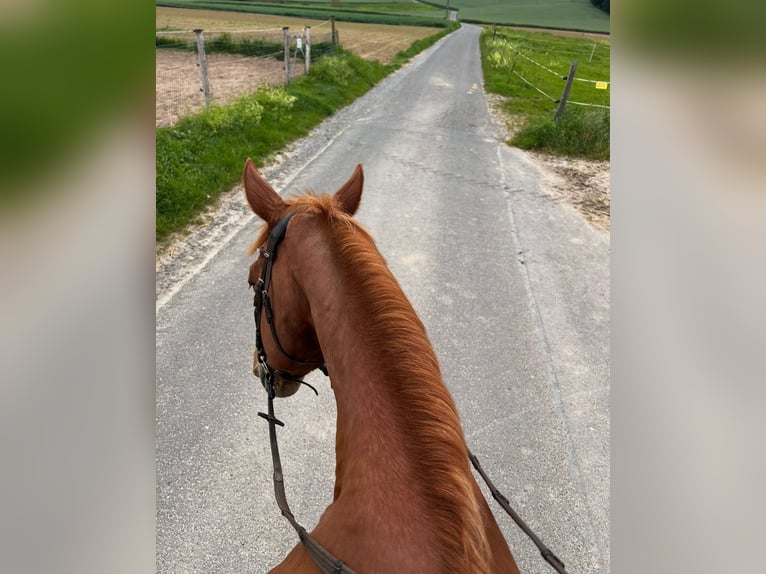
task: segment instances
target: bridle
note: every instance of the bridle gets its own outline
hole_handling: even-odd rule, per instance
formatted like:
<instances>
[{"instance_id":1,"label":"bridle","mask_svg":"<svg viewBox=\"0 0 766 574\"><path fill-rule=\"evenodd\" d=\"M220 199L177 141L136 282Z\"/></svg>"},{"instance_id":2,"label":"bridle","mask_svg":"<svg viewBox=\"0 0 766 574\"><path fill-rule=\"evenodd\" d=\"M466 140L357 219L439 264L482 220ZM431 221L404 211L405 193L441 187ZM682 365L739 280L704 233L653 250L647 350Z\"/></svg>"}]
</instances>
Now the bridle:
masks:
<instances>
[{"instance_id":1,"label":"bridle","mask_svg":"<svg viewBox=\"0 0 766 574\"><path fill-rule=\"evenodd\" d=\"M296 212L290 212L276 223L269 234L265 248L258 248L259 256L264 258L264 265L258 282L254 287L254 313L256 329L256 349L258 357L260 379L267 393L268 405L268 413L257 413L268 422L270 442L274 469L273 476L276 500L282 514L290 523L296 531L301 541L323 574L357 574L352 569L317 542L296 520L287 503L276 433L276 425L284 426L284 423L275 417L273 403L275 396L275 385L277 378L305 385L318 394L315 388L298 377L286 371L273 369L268 363L260 332L261 316L264 311L275 345L281 354L295 364L317 368L329 377L326 365L323 361L308 361L297 359L285 351L277 336L269 293L272 269L277 255L277 248L285 236L288 224ZM468 454L472 464L489 488L493 497L532 541L541 553L542 557L560 574L567 574L564 564L532 531L515 511L511 507L508 500L492 483L481 466L477 457L469 450Z\"/></svg>"},{"instance_id":2,"label":"bridle","mask_svg":"<svg viewBox=\"0 0 766 574\"><path fill-rule=\"evenodd\" d=\"M254 288L254 313L256 329L256 350L258 357L260 379L267 393L268 401L268 413L257 413L268 422L270 442L274 471L273 477L276 500L282 514L290 523L296 531L301 541L323 574L357 574L355 572L316 541L296 520L287 502L276 434L276 425L284 426L284 423L275 417L273 402L276 395L275 385L277 378L305 385L318 394L315 388L298 377L286 371L274 369L269 365L260 330L262 314L264 310L272 337L279 352L293 363L318 368L328 377L328 372L324 362L297 359L285 351L277 335L269 293L273 265L276 259L278 246L284 238L288 223L296 212L290 212L277 222L269 234L265 248L258 248L259 256L264 258L264 265L259 279Z\"/></svg>"},{"instance_id":3,"label":"bridle","mask_svg":"<svg viewBox=\"0 0 766 574\"><path fill-rule=\"evenodd\" d=\"M262 314L265 310L266 320L279 353L295 364L317 368L327 376L327 368L323 361L307 361L295 358L284 349L277 334L274 322L274 317L269 293L273 265L277 255L277 248L285 236L288 223L296 212L290 212L277 222L269 234L265 250L262 246L257 252L264 259L264 263L260 278L254 288L254 315L256 327L256 349L258 356L260 379L269 394L273 393L277 378L288 381L306 385L318 394L315 388L298 377L288 372L272 368L268 363L267 356L262 340L260 329Z\"/></svg>"}]
</instances>

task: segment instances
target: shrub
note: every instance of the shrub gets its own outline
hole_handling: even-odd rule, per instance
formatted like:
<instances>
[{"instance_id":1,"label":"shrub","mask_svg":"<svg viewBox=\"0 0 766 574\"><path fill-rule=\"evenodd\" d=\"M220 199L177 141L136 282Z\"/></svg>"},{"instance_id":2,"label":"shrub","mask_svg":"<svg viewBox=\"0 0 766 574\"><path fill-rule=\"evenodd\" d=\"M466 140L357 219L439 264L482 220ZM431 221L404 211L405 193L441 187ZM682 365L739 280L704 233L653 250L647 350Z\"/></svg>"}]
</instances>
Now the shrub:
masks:
<instances>
[{"instance_id":1,"label":"shrub","mask_svg":"<svg viewBox=\"0 0 766 574\"><path fill-rule=\"evenodd\" d=\"M319 80L333 84L343 86L347 85L352 75L353 70L346 57L342 54L325 56L310 68L310 74Z\"/></svg>"},{"instance_id":2,"label":"shrub","mask_svg":"<svg viewBox=\"0 0 766 574\"><path fill-rule=\"evenodd\" d=\"M213 105L203 111L199 115L199 120L209 131L214 132L237 129L247 124L256 124L260 122L264 109L256 97L250 95L239 98L227 106Z\"/></svg>"},{"instance_id":3,"label":"shrub","mask_svg":"<svg viewBox=\"0 0 766 574\"><path fill-rule=\"evenodd\" d=\"M255 94L255 98L259 104L263 107L263 113L275 121L282 120L288 121L291 117L288 112L292 110L297 99L296 96L289 94L284 87L275 87L267 86L259 89Z\"/></svg>"}]
</instances>

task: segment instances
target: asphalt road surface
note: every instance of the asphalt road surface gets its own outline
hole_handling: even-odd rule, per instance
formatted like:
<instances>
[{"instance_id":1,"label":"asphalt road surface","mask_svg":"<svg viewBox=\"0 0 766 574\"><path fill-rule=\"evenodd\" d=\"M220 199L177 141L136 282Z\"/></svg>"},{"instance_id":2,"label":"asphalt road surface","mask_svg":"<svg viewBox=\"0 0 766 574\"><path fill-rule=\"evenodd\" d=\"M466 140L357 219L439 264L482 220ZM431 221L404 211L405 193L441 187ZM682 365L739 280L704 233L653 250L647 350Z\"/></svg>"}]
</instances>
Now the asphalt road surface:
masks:
<instances>
[{"instance_id":1,"label":"asphalt road surface","mask_svg":"<svg viewBox=\"0 0 766 574\"><path fill-rule=\"evenodd\" d=\"M325 124L273 176L277 189L287 195L307 189L333 193L361 162L365 169L365 187L358 219L368 228L425 325L440 360L445 380L457 403L468 444L515 509L565 563L570 573L609 572L609 235L590 226L574 208L544 192L538 168L523 153L502 143L492 122L483 93L477 27L463 26ZM272 469L265 422L256 413L265 408L265 393L250 373L253 342L252 293L247 289L248 247L256 235L257 219L246 219L218 245L186 281L157 303L157 572L164 574L265 572L280 561L298 540L273 499ZM321 374L307 378L321 393L317 398L307 388L276 404L277 415L287 423L279 438L289 500L297 519L310 530L333 497L335 406L329 384ZM496 504L489 501L523 572L553 573L530 542Z\"/></svg>"}]
</instances>

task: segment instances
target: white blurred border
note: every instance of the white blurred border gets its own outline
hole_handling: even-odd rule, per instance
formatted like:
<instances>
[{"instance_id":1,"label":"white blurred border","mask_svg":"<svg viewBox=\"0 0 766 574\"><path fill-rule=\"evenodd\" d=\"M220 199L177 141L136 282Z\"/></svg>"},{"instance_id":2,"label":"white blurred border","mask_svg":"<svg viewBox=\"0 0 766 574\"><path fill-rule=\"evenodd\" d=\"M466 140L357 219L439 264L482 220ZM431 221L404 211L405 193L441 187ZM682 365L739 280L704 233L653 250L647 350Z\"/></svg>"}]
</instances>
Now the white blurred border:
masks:
<instances>
[{"instance_id":1,"label":"white blurred border","mask_svg":"<svg viewBox=\"0 0 766 574\"><path fill-rule=\"evenodd\" d=\"M760 488L766 481L763 404L766 375L766 176L766 83L756 70L735 66L724 72L700 62L640 57L622 50L618 37L612 49L612 275L613 279L612 436L612 564L617 572L729 572L762 571L758 550L763 537L764 498Z\"/></svg>"},{"instance_id":2,"label":"white blurred border","mask_svg":"<svg viewBox=\"0 0 766 574\"><path fill-rule=\"evenodd\" d=\"M48 178L51 187L28 190L39 194L12 220L5 217L0 239L0 264L3 270L2 296L0 300L2 372L0 387L0 450L3 459L0 535L0 570L7 572L133 573L150 571L154 564L154 283L154 129L137 128L136 117L117 117L90 137L90 145L77 161Z\"/></svg>"}]
</instances>

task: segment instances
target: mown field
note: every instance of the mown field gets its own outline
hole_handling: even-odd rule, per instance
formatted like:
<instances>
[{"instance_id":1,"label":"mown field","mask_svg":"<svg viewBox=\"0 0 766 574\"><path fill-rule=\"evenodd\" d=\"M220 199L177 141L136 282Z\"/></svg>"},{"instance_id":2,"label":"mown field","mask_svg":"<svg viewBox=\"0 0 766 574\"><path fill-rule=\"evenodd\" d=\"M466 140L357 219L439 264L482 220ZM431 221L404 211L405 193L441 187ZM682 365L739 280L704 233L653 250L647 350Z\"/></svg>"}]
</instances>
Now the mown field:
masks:
<instances>
[{"instance_id":1,"label":"mown field","mask_svg":"<svg viewBox=\"0 0 766 574\"><path fill-rule=\"evenodd\" d=\"M235 0L226 1L194 0L163 0L156 2L157 6L209 9L238 12L327 19L333 16L339 21L385 24L441 27L445 26L444 10L424 3L409 1L379 2L367 2L351 0L339 1L313 0L275 0L267 2L242 2Z\"/></svg>"},{"instance_id":2,"label":"mown field","mask_svg":"<svg viewBox=\"0 0 766 574\"><path fill-rule=\"evenodd\" d=\"M591 4L590 0L536 0L532 2L528 0L449 0L450 7L458 10L460 20L486 23L560 29L604 33L610 33L610 19L609 15ZM436 3L446 4L446 0L440 0Z\"/></svg>"}]
</instances>

